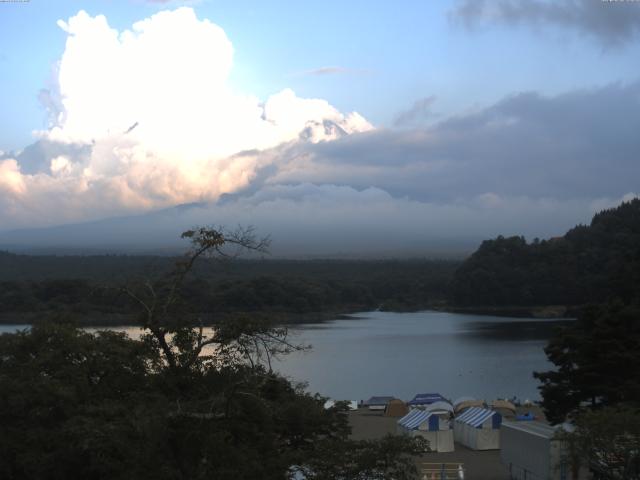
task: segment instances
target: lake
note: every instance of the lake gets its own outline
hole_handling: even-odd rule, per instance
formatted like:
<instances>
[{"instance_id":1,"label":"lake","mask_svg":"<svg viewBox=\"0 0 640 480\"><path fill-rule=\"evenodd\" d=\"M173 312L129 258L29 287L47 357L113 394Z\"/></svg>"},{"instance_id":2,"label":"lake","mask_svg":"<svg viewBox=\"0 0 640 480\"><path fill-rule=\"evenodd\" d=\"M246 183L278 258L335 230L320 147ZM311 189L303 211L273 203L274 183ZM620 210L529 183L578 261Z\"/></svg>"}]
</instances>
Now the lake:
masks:
<instances>
[{"instance_id":1,"label":"lake","mask_svg":"<svg viewBox=\"0 0 640 480\"><path fill-rule=\"evenodd\" d=\"M279 364L279 371L294 379L307 379L311 390L333 398L359 400L375 395L390 395L409 400L417 392L438 392L451 399L466 395L487 399L516 396L521 399L539 399L536 380L532 376L532 371L549 369L553 366L547 360L543 350L555 327L568 321L511 318L424 311L413 313L373 312L357 314L348 319L300 327L295 330L296 340L312 344L313 348L309 353L294 353Z\"/></svg>"},{"instance_id":2,"label":"lake","mask_svg":"<svg viewBox=\"0 0 640 480\"><path fill-rule=\"evenodd\" d=\"M438 392L451 399L467 395L489 400L498 397L517 397L521 399L538 399L537 382L532 376L532 371L549 370L552 366L547 360L543 349L556 326L566 324L568 320L523 319L427 311L411 313L377 312L356 313L345 319L291 327L294 342L312 344L312 351L293 353L274 364L274 368L294 380L308 380L310 390L337 399L361 400L374 395L390 395L409 400L417 392ZM122 327L134 338L141 331L133 327ZM0 331L14 331L20 326L2 325Z\"/></svg>"}]
</instances>

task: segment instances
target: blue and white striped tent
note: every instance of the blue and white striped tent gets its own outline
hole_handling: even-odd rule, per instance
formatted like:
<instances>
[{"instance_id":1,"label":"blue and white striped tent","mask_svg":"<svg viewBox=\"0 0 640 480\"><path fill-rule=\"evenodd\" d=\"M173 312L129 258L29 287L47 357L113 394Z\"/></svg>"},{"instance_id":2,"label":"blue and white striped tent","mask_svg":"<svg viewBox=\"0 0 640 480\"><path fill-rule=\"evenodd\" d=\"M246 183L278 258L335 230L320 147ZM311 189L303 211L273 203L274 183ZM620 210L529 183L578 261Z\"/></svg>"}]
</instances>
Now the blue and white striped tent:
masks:
<instances>
[{"instance_id":1,"label":"blue and white striped tent","mask_svg":"<svg viewBox=\"0 0 640 480\"><path fill-rule=\"evenodd\" d=\"M397 421L398 432L413 436L420 436L428 440L431 450L439 452L449 452L453 451L453 432L450 426L450 422L435 413L418 409L413 409L406 415Z\"/></svg>"},{"instance_id":2,"label":"blue and white striped tent","mask_svg":"<svg viewBox=\"0 0 640 480\"><path fill-rule=\"evenodd\" d=\"M500 428L502 417L498 412L478 407L471 407L455 419L456 421L465 423L477 428L482 428L487 419L492 418L492 423L491 428L496 429ZM487 426L483 427L487 429Z\"/></svg>"},{"instance_id":3,"label":"blue and white striped tent","mask_svg":"<svg viewBox=\"0 0 640 480\"><path fill-rule=\"evenodd\" d=\"M423 406L431 404L438 401L447 401L441 394L437 393L417 393L407 404L411 406Z\"/></svg>"},{"instance_id":4,"label":"blue and white striped tent","mask_svg":"<svg viewBox=\"0 0 640 480\"><path fill-rule=\"evenodd\" d=\"M500 413L483 408L475 407L471 407L455 418L454 423L454 440L474 450L480 450L499 449L500 426L502 422L502 417Z\"/></svg>"},{"instance_id":5,"label":"blue and white striped tent","mask_svg":"<svg viewBox=\"0 0 640 480\"><path fill-rule=\"evenodd\" d=\"M417 409L413 409L406 415L398 420L397 424L408 430L425 430L434 431L439 430L439 420L438 416L426 411Z\"/></svg>"}]
</instances>

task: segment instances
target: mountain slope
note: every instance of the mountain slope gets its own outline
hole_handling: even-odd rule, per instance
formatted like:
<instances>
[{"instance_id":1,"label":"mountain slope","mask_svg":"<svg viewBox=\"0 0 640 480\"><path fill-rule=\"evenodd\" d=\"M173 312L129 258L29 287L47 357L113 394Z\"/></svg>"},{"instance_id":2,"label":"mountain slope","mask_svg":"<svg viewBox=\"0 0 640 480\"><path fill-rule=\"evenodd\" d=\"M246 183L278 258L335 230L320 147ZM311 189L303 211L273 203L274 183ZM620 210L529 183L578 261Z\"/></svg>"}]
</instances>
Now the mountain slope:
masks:
<instances>
[{"instance_id":1,"label":"mountain slope","mask_svg":"<svg viewBox=\"0 0 640 480\"><path fill-rule=\"evenodd\" d=\"M619 206L596 214L588 226L578 225L561 237L527 243L523 237L501 237L483 242L479 248L457 271L451 286L451 294L456 305L464 306L475 305L506 306L544 305L574 305L604 301L609 298L618 297L626 301L640 297L640 199L634 199Z\"/></svg>"}]
</instances>

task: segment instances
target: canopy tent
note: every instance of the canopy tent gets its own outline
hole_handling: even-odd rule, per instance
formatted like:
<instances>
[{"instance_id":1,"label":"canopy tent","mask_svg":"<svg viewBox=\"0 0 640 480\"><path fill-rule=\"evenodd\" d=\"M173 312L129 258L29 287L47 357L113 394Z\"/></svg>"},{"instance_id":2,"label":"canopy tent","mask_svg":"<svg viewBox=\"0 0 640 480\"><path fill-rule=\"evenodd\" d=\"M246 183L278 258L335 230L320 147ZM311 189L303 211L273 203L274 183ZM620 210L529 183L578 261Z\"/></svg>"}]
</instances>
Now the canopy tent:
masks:
<instances>
[{"instance_id":1,"label":"canopy tent","mask_svg":"<svg viewBox=\"0 0 640 480\"><path fill-rule=\"evenodd\" d=\"M452 404L453 404L454 407L463 402L471 401L475 401L476 399L475 397L467 396L463 396L455 399Z\"/></svg>"},{"instance_id":2,"label":"canopy tent","mask_svg":"<svg viewBox=\"0 0 640 480\"><path fill-rule=\"evenodd\" d=\"M414 396L414 398L408 402L408 405L413 406L422 406L429 405L435 402L440 401L447 401L444 397L438 393L419 393Z\"/></svg>"},{"instance_id":3,"label":"canopy tent","mask_svg":"<svg viewBox=\"0 0 640 480\"><path fill-rule=\"evenodd\" d=\"M404 434L414 436L420 436L424 438L429 442L429 446L432 451L443 452L450 452L454 451L453 438L453 433L449 421L440 417L436 414L423 410L413 409L406 415L398 420L397 425L398 432Z\"/></svg>"},{"instance_id":4,"label":"canopy tent","mask_svg":"<svg viewBox=\"0 0 640 480\"><path fill-rule=\"evenodd\" d=\"M502 418L501 414L495 411L477 407L471 407L455 418L453 428L455 441L464 445L474 450L487 450L500 448L500 427L502 422Z\"/></svg>"},{"instance_id":5,"label":"canopy tent","mask_svg":"<svg viewBox=\"0 0 640 480\"><path fill-rule=\"evenodd\" d=\"M446 414L447 416L454 413L454 408L449 402L445 401L436 401L426 406L425 411L426 411L438 414Z\"/></svg>"},{"instance_id":6,"label":"canopy tent","mask_svg":"<svg viewBox=\"0 0 640 480\"><path fill-rule=\"evenodd\" d=\"M454 407L455 412L456 414L460 414L472 407L483 408L485 407L484 401L480 400L470 400L468 401L462 402Z\"/></svg>"},{"instance_id":7,"label":"canopy tent","mask_svg":"<svg viewBox=\"0 0 640 480\"><path fill-rule=\"evenodd\" d=\"M454 412L458 414L471 407L484 407L484 401L476 399L472 397L460 397L453 402Z\"/></svg>"},{"instance_id":8,"label":"canopy tent","mask_svg":"<svg viewBox=\"0 0 640 480\"><path fill-rule=\"evenodd\" d=\"M496 411L506 418L514 418L516 414L516 408L514 404L508 400L504 400L498 399L490 403L489 406L492 410Z\"/></svg>"},{"instance_id":9,"label":"canopy tent","mask_svg":"<svg viewBox=\"0 0 640 480\"><path fill-rule=\"evenodd\" d=\"M369 399L363 403L363 406L367 407L371 410L384 410L389 402L395 398L391 396L374 396Z\"/></svg>"},{"instance_id":10,"label":"canopy tent","mask_svg":"<svg viewBox=\"0 0 640 480\"><path fill-rule=\"evenodd\" d=\"M406 403L401 400L397 399L393 399L385 406L384 416L391 417L403 417L409 412L409 408Z\"/></svg>"}]
</instances>

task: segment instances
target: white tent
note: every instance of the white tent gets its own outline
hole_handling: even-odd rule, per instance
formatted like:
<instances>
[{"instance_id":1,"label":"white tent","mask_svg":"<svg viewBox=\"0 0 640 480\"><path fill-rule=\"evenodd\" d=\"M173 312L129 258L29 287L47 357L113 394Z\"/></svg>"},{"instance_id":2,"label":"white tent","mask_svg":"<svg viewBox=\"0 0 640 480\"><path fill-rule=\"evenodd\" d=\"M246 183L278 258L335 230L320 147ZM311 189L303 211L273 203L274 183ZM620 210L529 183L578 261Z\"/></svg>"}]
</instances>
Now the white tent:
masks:
<instances>
[{"instance_id":1,"label":"white tent","mask_svg":"<svg viewBox=\"0 0 640 480\"><path fill-rule=\"evenodd\" d=\"M499 412L477 407L471 407L454 419L454 440L474 450L487 450L500 448L500 426L502 422L502 417Z\"/></svg>"},{"instance_id":2,"label":"white tent","mask_svg":"<svg viewBox=\"0 0 640 480\"><path fill-rule=\"evenodd\" d=\"M420 436L424 438L429 442L429 446L432 451L441 452L454 452L453 432L449 421L432 412L417 409L413 409L406 415L398 420L397 425L398 432L404 434L414 436Z\"/></svg>"},{"instance_id":3,"label":"white tent","mask_svg":"<svg viewBox=\"0 0 640 480\"><path fill-rule=\"evenodd\" d=\"M485 403L481 400L478 400L473 397L461 397L456 399L453 403L454 410L456 414L458 414L471 407L483 407Z\"/></svg>"},{"instance_id":4,"label":"white tent","mask_svg":"<svg viewBox=\"0 0 640 480\"><path fill-rule=\"evenodd\" d=\"M463 397L459 397L454 400L453 403L454 408L459 404L469 401L475 401L476 399L475 397L467 396L461 396Z\"/></svg>"},{"instance_id":5,"label":"white tent","mask_svg":"<svg viewBox=\"0 0 640 480\"><path fill-rule=\"evenodd\" d=\"M454 410L453 406L449 402L443 401L437 401L425 407L425 411L426 411L441 415L449 416L449 414L453 414Z\"/></svg>"}]
</instances>

